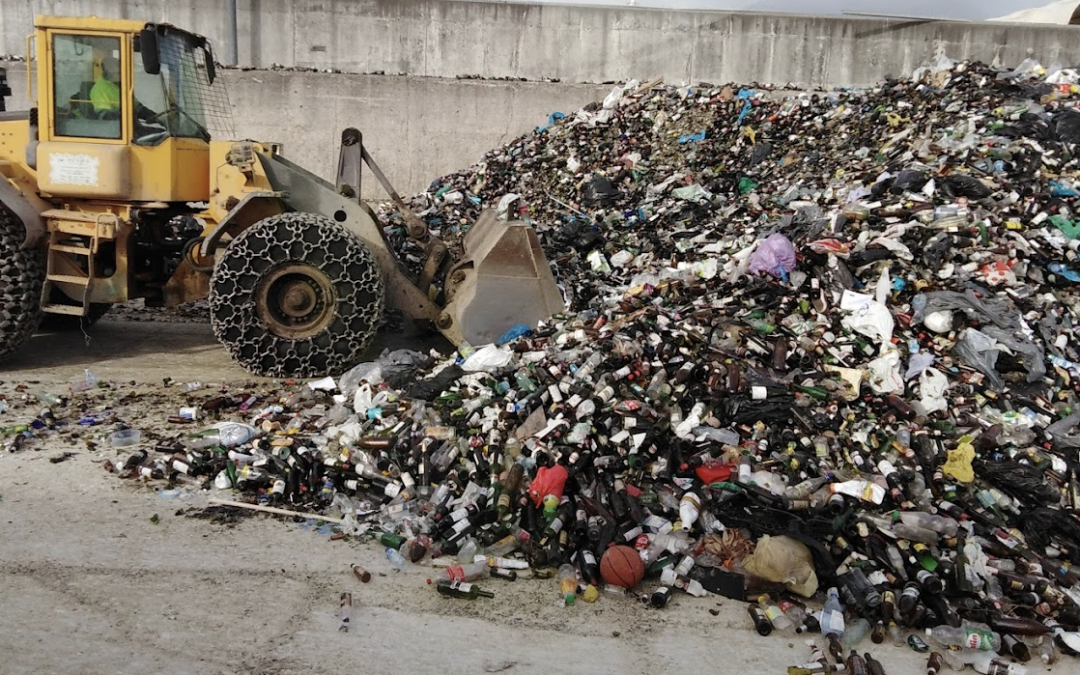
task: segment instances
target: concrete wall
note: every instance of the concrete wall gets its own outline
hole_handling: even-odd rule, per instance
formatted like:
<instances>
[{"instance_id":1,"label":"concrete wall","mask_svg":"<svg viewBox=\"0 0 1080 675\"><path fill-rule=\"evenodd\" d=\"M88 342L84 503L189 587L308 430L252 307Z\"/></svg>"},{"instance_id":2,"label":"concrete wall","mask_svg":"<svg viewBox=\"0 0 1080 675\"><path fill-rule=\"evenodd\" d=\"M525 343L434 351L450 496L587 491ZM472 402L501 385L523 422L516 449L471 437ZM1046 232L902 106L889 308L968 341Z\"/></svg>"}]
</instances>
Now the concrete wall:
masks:
<instances>
[{"instance_id":1,"label":"concrete wall","mask_svg":"<svg viewBox=\"0 0 1080 675\"><path fill-rule=\"evenodd\" d=\"M403 193L423 189L432 178L477 162L483 152L543 123L552 110L570 111L603 96L610 87L578 84L664 77L670 82L761 82L853 86L873 84L885 76L905 74L941 54L1014 65L1031 53L1044 62L1080 63L1080 29L1073 27L800 17L793 15L420 0L236 0L238 29L235 44L241 66L267 69L275 65L387 75L357 75L269 70L225 71L223 77L231 92L237 136L284 141L289 156L322 176L333 176L339 131L348 125L361 128L377 160ZM35 14L96 15L170 22L206 35L216 44L219 61L233 50L226 0L0 0L0 54L21 54ZM11 78L18 106L24 83L21 67L12 67ZM530 82L451 79L463 75L526 79ZM374 197L378 189L368 180L364 194Z\"/></svg>"},{"instance_id":2,"label":"concrete wall","mask_svg":"<svg viewBox=\"0 0 1080 675\"><path fill-rule=\"evenodd\" d=\"M888 74L905 74L943 52L952 57L1016 64L1031 52L1042 61L1080 62L1078 28L1015 24L908 21L703 11L673 11L639 8L461 2L446 0L236 0L238 32L235 41L240 65L267 68L275 64L363 73L379 72L440 77L467 75L594 82L663 76L670 81L751 82L793 83L799 86L853 86L873 84ZM226 0L4 0L0 5L0 53L21 53L35 12L121 16L171 22L208 35L217 44L219 56L232 51Z\"/></svg>"},{"instance_id":3,"label":"concrete wall","mask_svg":"<svg viewBox=\"0 0 1080 675\"><path fill-rule=\"evenodd\" d=\"M608 86L526 82L512 82L278 71L224 70L221 75L230 93L236 137L284 142L286 156L312 171L332 181L335 172L340 131L350 125L360 129L376 161L401 193L410 194L426 188L434 178L466 167L482 158L485 152L546 123L548 114L556 110L570 112L601 98L610 90ZM25 64L0 61L0 67L6 67L14 96L8 99L9 110L27 109ZM365 173L364 195L370 198L384 195L371 173Z\"/></svg>"}]
</instances>

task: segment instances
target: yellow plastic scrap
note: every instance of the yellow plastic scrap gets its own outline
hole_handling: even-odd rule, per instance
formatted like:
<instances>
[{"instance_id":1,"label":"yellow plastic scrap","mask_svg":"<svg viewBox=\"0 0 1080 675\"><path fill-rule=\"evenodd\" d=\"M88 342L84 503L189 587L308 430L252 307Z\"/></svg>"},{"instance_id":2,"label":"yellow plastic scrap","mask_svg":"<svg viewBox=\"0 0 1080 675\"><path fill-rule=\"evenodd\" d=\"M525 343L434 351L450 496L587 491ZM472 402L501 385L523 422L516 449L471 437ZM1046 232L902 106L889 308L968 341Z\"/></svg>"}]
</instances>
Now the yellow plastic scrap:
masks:
<instances>
[{"instance_id":1,"label":"yellow plastic scrap","mask_svg":"<svg viewBox=\"0 0 1080 675\"><path fill-rule=\"evenodd\" d=\"M889 112L891 113L886 113L886 118L887 124L891 127L895 128L900 126L903 122L909 121L909 118L905 118L894 112Z\"/></svg>"},{"instance_id":2,"label":"yellow plastic scrap","mask_svg":"<svg viewBox=\"0 0 1080 675\"><path fill-rule=\"evenodd\" d=\"M583 599L587 602L592 603L597 601L599 597L599 592L596 586L589 584L583 594Z\"/></svg>"},{"instance_id":3,"label":"yellow plastic scrap","mask_svg":"<svg viewBox=\"0 0 1080 675\"><path fill-rule=\"evenodd\" d=\"M752 127L748 126L744 126L742 129L742 136L748 138L752 144L756 144L756 131Z\"/></svg>"},{"instance_id":4,"label":"yellow plastic scrap","mask_svg":"<svg viewBox=\"0 0 1080 675\"><path fill-rule=\"evenodd\" d=\"M970 436L964 436L960 441L956 449L948 451L948 458L943 468L944 473L962 483L971 483L974 479L974 472L972 466L972 462L975 456L975 451L970 441L972 440Z\"/></svg>"}]
</instances>

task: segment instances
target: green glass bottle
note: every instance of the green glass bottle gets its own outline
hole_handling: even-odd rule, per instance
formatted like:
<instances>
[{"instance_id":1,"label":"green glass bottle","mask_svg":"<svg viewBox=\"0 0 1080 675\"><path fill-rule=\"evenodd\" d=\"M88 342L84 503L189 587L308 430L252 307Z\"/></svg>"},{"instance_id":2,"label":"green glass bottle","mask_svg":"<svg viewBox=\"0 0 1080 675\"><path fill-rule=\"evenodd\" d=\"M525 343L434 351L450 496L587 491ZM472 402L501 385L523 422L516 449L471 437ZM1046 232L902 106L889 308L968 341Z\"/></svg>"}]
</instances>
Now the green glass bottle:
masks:
<instances>
[{"instance_id":1,"label":"green glass bottle","mask_svg":"<svg viewBox=\"0 0 1080 675\"><path fill-rule=\"evenodd\" d=\"M480 597L493 598L495 593L482 590L470 583L464 582L452 582L448 580L439 580L436 585L436 589L439 594L449 597L474 600Z\"/></svg>"},{"instance_id":2,"label":"green glass bottle","mask_svg":"<svg viewBox=\"0 0 1080 675\"><path fill-rule=\"evenodd\" d=\"M405 543L406 539L405 537L392 533L382 532L378 534L378 540L382 546L396 550L398 550Z\"/></svg>"}]
</instances>

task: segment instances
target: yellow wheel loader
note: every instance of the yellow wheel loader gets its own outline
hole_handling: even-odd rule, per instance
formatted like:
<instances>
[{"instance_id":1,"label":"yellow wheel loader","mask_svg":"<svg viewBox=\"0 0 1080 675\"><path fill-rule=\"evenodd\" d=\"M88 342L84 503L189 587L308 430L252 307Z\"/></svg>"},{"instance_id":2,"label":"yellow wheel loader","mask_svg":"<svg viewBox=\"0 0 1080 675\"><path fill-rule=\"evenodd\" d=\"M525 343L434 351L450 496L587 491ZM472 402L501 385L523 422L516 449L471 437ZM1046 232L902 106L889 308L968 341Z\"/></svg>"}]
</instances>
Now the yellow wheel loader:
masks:
<instances>
[{"instance_id":1,"label":"yellow wheel loader","mask_svg":"<svg viewBox=\"0 0 1080 675\"><path fill-rule=\"evenodd\" d=\"M343 132L337 180L334 185L284 159L279 143L231 139L231 107L217 74L208 40L170 25L124 20L40 16L28 46L27 88L34 107L24 112L4 111L4 83L0 83L0 359L10 356L32 336L44 314L92 320L111 304L142 298L151 306L171 306L209 296L213 332L239 364L255 373L272 376L310 376L339 373L358 361L378 330L386 304L443 333L454 344L491 342L515 324L534 324L563 309L563 302L534 230L525 223L503 221L486 211L464 238L462 259L452 261L447 249L403 203L365 149L356 129ZM411 274L398 260L373 212L359 199L361 168L365 161L404 214L409 236L425 250L421 268Z\"/></svg>"}]
</instances>

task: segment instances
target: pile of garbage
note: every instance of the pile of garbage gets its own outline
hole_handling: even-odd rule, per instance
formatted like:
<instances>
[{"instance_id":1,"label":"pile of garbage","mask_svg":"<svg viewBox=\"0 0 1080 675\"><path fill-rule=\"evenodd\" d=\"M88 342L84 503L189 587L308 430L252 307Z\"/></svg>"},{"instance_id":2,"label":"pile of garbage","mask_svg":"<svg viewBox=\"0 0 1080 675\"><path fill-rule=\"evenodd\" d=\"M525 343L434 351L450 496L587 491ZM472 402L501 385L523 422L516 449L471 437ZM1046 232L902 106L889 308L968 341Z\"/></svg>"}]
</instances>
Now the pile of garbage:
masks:
<instances>
[{"instance_id":1,"label":"pile of garbage","mask_svg":"<svg viewBox=\"0 0 1080 675\"><path fill-rule=\"evenodd\" d=\"M239 490L249 502L334 518L346 537L375 536L399 567L457 556L436 585L443 594L474 599L484 593L470 582L512 573L559 577L561 602L597 599L598 589L650 587L644 597L660 608L674 592L745 599L759 633L819 631L841 661L866 635L923 650L926 633L954 666L1020 674L996 654L1053 662L1080 649L1080 521L1077 303L1079 89L1075 71L1025 64L1013 71L945 62L869 91L842 91L767 101L741 87L622 85L606 99L489 153L481 164L438 181L413 201L433 230L457 247L482 208L534 222L572 309L533 330L511 330L503 344L461 346L448 359L399 349L336 377L295 387L270 400L219 393L187 415L220 423L135 454L114 468L124 477L181 480ZM403 226L386 210L386 229L408 253ZM837 670L817 659L798 672ZM820 615L804 603L815 595L826 598Z\"/></svg>"}]
</instances>

